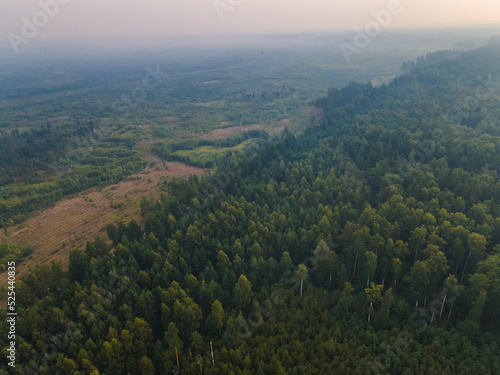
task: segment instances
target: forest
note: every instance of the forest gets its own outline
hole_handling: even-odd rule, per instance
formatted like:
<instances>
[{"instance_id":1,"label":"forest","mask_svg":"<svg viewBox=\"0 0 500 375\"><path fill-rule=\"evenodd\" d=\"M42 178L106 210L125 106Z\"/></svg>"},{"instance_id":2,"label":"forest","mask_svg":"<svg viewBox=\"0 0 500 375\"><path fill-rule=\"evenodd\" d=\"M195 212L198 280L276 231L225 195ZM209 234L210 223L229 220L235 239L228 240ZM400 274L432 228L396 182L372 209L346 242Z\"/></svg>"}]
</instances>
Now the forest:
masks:
<instances>
[{"instance_id":1,"label":"forest","mask_svg":"<svg viewBox=\"0 0 500 375\"><path fill-rule=\"evenodd\" d=\"M430 44L425 35L389 35L377 42L377 49L351 64L346 64L342 54L331 54L332 37L321 36L311 48L311 41L295 40L292 45L275 46L283 42L279 37L261 40L258 47L222 48L183 48L135 53L85 49L67 52L55 50L46 55L16 60L0 57L0 230L18 225L35 212L47 209L63 199L91 188L101 188L121 181L146 167L146 154L151 150L167 160L183 161L195 166L212 167L216 158L228 152L241 150L262 136L261 131L278 133L282 127L281 121L287 121L300 113L309 101L325 93L329 87L346 85L352 79L364 80L373 79L383 81L397 72L403 57L454 43L468 33L456 35L444 33ZM207 138L212 130L259 125L261 129L216 140ZM151 73L160 77L141 100L134 96L135 91L143 89L142 81ZM398 46L397 50L386 48L386 44Z\"/></svg>"},{"instance_id":2,"label":"forest","mask_svg":"<svg viewBox=\"0 0 500 375\"><path fill-rule=\"evenodd\" d=\"M488 45L469 52L440 52L403 65L405 73L383 86L353 82L341 88L333 88L312 103L325 114L298 135L286 129L278 136L250 134L254 141L246 148L226 150L214 160L212 173L186 180L173 178L164 184L162 197L157 202L146 197L140 202L146 225L141 227L136 221L111 223L106 228L107 238L98 237L84 248L71 250L68 271L55 262L40 267L16 283L18 373L30 374L393 374L413 375L444 374L500 374L500 106L500 42L493 39ZM63 135L46 125L36 138L55 155L32 156L38 164L58 154L49 144ZM179 150L215 146L215 142L156 145L155 150L166 159ZM139 161L133 152L123 155L132 169ZM8 322L0 324L0 340L7 338ZM10 134L20 144L31 135ZM219 146L230 147L245 139L236 140ZM2 364L0 373L9 373L6 364Z\"/></svg>"}]
</instances>

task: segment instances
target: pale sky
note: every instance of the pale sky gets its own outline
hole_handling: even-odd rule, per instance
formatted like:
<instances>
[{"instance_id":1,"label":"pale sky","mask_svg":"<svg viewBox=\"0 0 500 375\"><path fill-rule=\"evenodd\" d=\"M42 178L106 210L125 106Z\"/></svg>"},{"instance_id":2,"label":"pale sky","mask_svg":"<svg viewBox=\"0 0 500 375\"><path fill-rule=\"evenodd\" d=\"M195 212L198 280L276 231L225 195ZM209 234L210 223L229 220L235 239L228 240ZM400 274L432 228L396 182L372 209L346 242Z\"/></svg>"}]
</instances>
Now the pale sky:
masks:
<instances>
[{"instance_id":1,"label":"pale sky","mask_svg":"<svg viewBox=\"0 0 500 375\"><path fill-rule=\"evenodd\" d=\"M500 0L0 0L0 47L10 47L9 33L13 33L30 41L47 42L55 37L84 38L108 38L134 36L138 37L154 35L201 34L274 33L347 30L364 27L375 19L373 12L385 11L386 16L389 8L398 10L391 13L383 29L400 28L419 28L500 24ZM34 23L37 32L35 36L27 34L23 17ZM47 10L43 10L42 4L52 4ZM219 14L214 8L219 5Z\"/></svg>"}]
</instances>

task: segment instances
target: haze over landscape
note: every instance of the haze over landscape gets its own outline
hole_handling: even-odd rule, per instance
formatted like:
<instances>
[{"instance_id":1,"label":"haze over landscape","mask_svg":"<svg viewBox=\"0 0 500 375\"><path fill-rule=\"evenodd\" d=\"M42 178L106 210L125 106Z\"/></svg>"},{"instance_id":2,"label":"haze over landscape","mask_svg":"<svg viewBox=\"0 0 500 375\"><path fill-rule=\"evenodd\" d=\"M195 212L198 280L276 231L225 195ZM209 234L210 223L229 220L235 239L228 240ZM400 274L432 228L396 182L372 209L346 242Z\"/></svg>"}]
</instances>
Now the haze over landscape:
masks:
<instances>
[{"instance_id":1,"label":"haze over landscape","mask_svg":"<svg viewBox=\"0 0 500 375\"><path fill-rule=\"evenodd\" d=\"M151 37L163 37L177 35L236 34L262 34L346 31L362 28L373 19L373 13L387 10L389 6L397 9L385 27L389 29L419 29L500 25L500 3L495 0L438 0L313 0L309 1L295 0L187 0L179 1L149 0L144 2L115 0L100 1L96 0L60 1L60 8L36 36L34 45L61 43L82 43L93 41L109 46L114 43L126 44L125 38L146 45L151 42ZM21 35L24 17L31 21L34 15L42 9L41 3L52 3L47 0L24 2L1 0L0 31L2 38L0 46L9 47L7 35L11 32Z\"/></svg>"},{"instance_id":2,"label":"haze over landscape","mask_svg":"<svg viewBox=\"0 0 500 375\"><path fill-rule=\"evenodd\" d=\"M0 0L0 356L0 374L123 375L319 375L499 375L500 369L500 1L496 0L38 0L26 1Z\"/></svg>"}]
</instances>

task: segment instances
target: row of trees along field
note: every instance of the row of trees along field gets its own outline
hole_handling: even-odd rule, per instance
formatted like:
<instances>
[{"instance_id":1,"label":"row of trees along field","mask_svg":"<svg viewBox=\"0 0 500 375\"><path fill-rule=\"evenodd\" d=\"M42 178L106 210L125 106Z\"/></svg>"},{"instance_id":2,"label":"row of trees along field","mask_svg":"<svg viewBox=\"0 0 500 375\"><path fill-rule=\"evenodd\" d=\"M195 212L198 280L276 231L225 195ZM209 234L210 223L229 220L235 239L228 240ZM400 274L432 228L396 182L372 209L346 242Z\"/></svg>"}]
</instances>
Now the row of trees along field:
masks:
<instances>
[{"instance_id":1,"label":"row of trees along field","mask_svg":"<svg viewBox=\"0 0 500 375\"><path fill-rule=\"evenodd\" d=\"M39 130L34 129L21 132L15 129L6 134L0 134L0 227L10 226L20 222L30 213L50 206L65 196L93 187L106 185L118 182L146 165L141 153L132 147L134 142L130 139L105 138L98 142L101 130L90 120L87 124L71 124L53 128L49 122Z\"/></svg>"},{"instance_id":2,"label":"row of trees along field","mask_svg":"<svg viewBox=\"0 0 500 375\"><path fill-rule=\"evenodd\" d=\"M143 229L135 222L106 227L114 249L112 253L102 237L71 254L67 273L57 263L41 267L17 283L17 364L40 374L172 374L270 374L500 374L499 347L500 270L499 99L493 89L499 78L500 46L493 45L447 60L420 67L382 87L353 83L341 89L333 89L315 104L326 112L323 120L297 137L285 131L279 140L265 143L256 153L234 153L219 161L215 175L170 181L158 203L145 198L141 205L147 221ZM1 324L0 340L5 340L8 327L5 322ZM479 98L476 106L466 105L470 98ZM485 77L488 88L477 77Z\"/></svg>"}]
</instances>

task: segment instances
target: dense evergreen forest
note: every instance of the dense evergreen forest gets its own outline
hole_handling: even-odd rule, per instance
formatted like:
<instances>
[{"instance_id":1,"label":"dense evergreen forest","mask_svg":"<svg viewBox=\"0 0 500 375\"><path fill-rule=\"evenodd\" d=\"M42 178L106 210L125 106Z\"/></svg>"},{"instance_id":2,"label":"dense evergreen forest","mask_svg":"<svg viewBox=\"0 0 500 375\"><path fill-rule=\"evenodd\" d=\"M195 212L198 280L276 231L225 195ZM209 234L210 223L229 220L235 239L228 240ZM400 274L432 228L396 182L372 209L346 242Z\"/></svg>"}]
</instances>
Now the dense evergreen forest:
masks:
<instances>
[{"instance_id":1,"label":"dense evergreen forest","mask_svg":"<svg viewBox=\"0 0 500 375\"><path fill-rule=\"evenodd\" d=\"M47 374L362 374L499 374L500 242L500 43L493 41L488 46L466 53L443 53L405 64L406 74L381 87L357 83L329 91L327 96L314 102L326 115L298 136L286 131L278 139L266 138L244 151L230 153L217 162L214 174L168 181L160 202L144 198L141 205L147 224L142 228L134 221L106 227L112 249L103 237L72 253L67 273L57 263L41 267L17 283L18 373ZM7 338L8 325L1 324L1 339Z\"/></svg>"}]
</instances>

